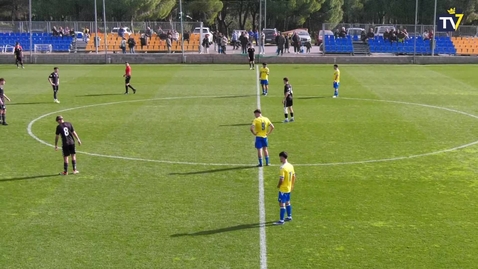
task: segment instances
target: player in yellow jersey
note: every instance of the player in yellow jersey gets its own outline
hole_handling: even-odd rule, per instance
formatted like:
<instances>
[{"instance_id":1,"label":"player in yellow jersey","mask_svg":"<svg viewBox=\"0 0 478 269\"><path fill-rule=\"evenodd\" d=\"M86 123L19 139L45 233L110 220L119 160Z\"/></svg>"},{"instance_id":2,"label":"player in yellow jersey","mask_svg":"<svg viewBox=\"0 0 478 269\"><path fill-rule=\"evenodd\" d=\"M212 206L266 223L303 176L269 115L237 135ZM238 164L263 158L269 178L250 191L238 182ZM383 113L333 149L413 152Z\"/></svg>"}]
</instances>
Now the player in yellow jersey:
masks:
<instances>
[{"instance_id":1,"label":"player in yellow jersey","mask_svg":"<svg viewBox=\"0 0 478 269\"><path fill-rule=\"evenodd\" d=\"M334 93L333 98L337 98L339 95L340 76L340 71L337 64L335 64L334 67L334 83L333 81Z\"/></svg>"},{"instance_id":2,"label":"player in yellow jersey","mask_svg":"<svg viewBox=\"0 0 478 269\"><path fill-rule=\"evenodd\" d=\"M274 126L271 122L267 117L263 117L259 108L254 111L255 117L250 128L251 133L256 136L255 144L258 154L258 158L259 162L258 167L263 167L262 151L264 151L266 161L266 165L269 165L269 161L268 142L268 135L274 130Z\"/></svg>"},{"instance_id":3,"label":"player in yellow jersey","mask_svg":"<svg viewBox=\"0 0 478 269\"><path fill-rule=\"evenodd\" d=\"M259 77L262 88L262 93L263 95L267 95L268 93L268 84L269 68L268 68L266 63L263 63L263 67L262 67L259 69L260 77Z\"/></svg>"},{"instance_id":4,"label":"player in yellow jersey","mask_svg":"<svg viewBox=\"0 0 478 269\"><path fill-rule=\"evenodd\" d=\"M285 221L292 221L292 212L290 200L290 196L295 184L296 176L293 165L287 161L288 156L287 152L282 151L279 155L281 164L280 169L280 177L278 185L279 191L278 200L280 208L280 220L274 223L276 225L283 225ZM286 211L288 216L284 219Z\"/></svg>"}]
</instances>

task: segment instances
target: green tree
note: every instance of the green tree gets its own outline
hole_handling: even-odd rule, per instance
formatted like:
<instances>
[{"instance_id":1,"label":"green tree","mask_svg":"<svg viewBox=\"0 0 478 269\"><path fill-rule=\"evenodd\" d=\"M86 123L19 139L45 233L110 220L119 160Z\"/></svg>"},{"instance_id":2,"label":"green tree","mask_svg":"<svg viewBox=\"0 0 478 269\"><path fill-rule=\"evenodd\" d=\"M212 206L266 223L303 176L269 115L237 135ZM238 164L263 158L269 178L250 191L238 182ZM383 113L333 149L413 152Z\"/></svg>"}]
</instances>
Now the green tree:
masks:
<instances>
[{"instance_id":1,"label":"green tree","mask_svg":"<svg viewBox=\"0 0 478 269\"><path fill-rule=\"evenodd\" d=\"M221 0L185 0L185 7L189 13L192 13L194 18L198 19L209 25L213 25L219 13L223 8L223 4Z\"/></svg>"}]
</instances>

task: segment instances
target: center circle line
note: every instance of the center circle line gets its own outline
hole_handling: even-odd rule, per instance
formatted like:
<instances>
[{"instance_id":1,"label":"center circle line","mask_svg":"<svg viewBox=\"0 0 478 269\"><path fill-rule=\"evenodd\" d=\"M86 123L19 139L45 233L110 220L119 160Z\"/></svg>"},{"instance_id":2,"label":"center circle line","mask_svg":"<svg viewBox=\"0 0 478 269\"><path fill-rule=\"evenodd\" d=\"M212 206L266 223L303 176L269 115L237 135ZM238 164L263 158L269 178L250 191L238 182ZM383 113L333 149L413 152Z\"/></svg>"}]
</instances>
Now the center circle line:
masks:
<instances>
[{"instance_id":1,"label":"center circle line","mask_svg":"<svg viewBox=\"0 0 478 269\"><path fill-rule=\"evenodd\" d=\"M63 112L93 107L102 106L113 105L125 103L139 102L161 100L171 100L190 99L232 97L237 95L222 95L220 96L194 96L172 97L167 97L147 99L132 100L94 104L70 108L60 110L44 114L32 120L27 127L27 131L30 136L42 144L51 147L55 146L37 137L32 131L32 127L35 122L51 115ZM294 163L294 166L333 166L346 165L363 164L396 161L417 158L446 153L473 146L478 144L478 139L476 141L451 148L425 153L406 156L379 159L356 161L322 163L300 164ZM170 164L189 165L216 166L251 166L254 164L238 164L216 163L189 162L181 161L158 160L152 159L119 156L77 151L77 153L91 156L115 159L137 161L160 163ZM340 97L340 99L349 100L366 101L390 103L419 106L429 108L437 109L460 114L477 119L478 119L478 116L469 113L454 109L432 105L400 101L373 99ZM307 98L311 96L303 96Z\"/></svg>"}]
</instances>

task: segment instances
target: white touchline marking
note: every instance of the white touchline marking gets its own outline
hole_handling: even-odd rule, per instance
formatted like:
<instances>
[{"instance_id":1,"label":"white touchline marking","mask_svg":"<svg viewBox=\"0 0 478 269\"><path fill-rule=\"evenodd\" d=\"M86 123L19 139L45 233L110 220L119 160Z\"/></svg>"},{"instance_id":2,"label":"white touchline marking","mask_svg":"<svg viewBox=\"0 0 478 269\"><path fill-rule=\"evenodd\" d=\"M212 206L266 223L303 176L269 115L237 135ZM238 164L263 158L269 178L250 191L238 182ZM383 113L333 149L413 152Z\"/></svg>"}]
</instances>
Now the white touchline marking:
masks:
<instances>
[{"instance_id":1,"label":"white touchline marking","mask_svg":"<svg viewBox=\"0 0 478 269\"><path fill-rule=\"evenodd\" d=\"M264 174L263 167L259 167L258 171L258 175L259 203L259 212L260 234L260 269L267 269L267 250L266 231L265 226L266 222L265 209L264 186ZM257 108L260 109L261 107L261 100L259 76L259 68L257 68L256 71L257 98Z\"/></svg>"},{"instance_id":2,"label":"white touchline marking","mask_svg":"<svg viewBox=\"0 0 478 269\"><path fill-rule=\"evenodd\" d=\"M356 161L342 162L323 163L307 164L294 164L294 166L329 166L348 165L363 164L396 161L429 156L450 152L473 146L478 144L478 140L466 144L447 149L440 150L432 152L391 158ZM173 97L146 99L122 101L88 105L84 106L70 108L52 112L42 115L30 122L27 127L27 131L30 136L39 142L47 146L54 147L54 145L38 138L32 131L32 127L35 122L46 117L57 113L79 109L101 106L121 104L124 103L149 101L160 100L173 100L182 99L205 98L215 98L228 97L227 95L225 96L195 96ZM163 160L158 160L141 158L117 156L77 151L79 153L92 156L124 160L142 161L147 162L171 164L188 165L217 166L250 166L254 164L238 164L216 163L209 163L187 162ZM478 119L478 116L465 112L449 108L417 103L411 103L407 102L375 99L366 99L341 97L339 99L363 101L369 101L393 103L408 105L412 105L430 108L442 110L460 114ZM302 96L305 97L317 97L315 96ZM260 96L258 96L258 102L260 102Z\"/></svg>"}]
</instances>

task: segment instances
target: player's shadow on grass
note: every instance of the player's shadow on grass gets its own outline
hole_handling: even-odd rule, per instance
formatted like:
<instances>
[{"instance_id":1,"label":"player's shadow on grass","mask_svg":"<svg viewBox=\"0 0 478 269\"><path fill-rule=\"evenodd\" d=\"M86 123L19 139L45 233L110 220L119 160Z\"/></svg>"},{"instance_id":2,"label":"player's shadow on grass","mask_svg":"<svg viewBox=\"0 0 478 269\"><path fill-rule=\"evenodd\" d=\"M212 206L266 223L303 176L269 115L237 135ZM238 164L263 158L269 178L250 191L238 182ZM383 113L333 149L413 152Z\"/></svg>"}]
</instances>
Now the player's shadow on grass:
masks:
<instances>
[{"instance_id":1,"label":"player's shadow on grass","mask_svg":"<svg viewBox=\"0 0 478 269\"><path fill-rule=\"evenodd\" d=\"M89 94L76 96L79 97L92 97L109 96L120 95L124 95L124 93L104 93L100 94Z\"/></svg>"},{"instance_id":2,"label":"player's shadow on grass","mask_svg":"<svg viewBox=\"0 0 478 269\"><path fill-rule=\"evenodd\" d=\"M236 231L241 230L259 228L262 226L272 226L274 222L272 221L270 222L266 222L262 224L261 223L245 224L222 228L210 230L201 231L192 233L186 233L174 234L169 237L195 236L210 235L221 233Z\"/></svg>"},{"instance_id":3,"label":"player's shadow on grass","mask_svg":"<svg viewBox=\"0 0 478 269\"><path fill-rule=\"evenodd\" d=\"M51 102L27 102L23 103L10 103L12 104L7 103L8 106L23 105L31 105L44 104L48 104Z\"/></svg>"},{"instance_id":4,"label":"player's shadow on grass","mask_svg":"<svg viewBox=\"0 0 478 269\"><path fill-rule=\"evenodd\" d=\"M219 125L219 127L236 127L245 126L249 126L252 124L250 123L240 123L238 124L231 124Z\"/></svg>"},{"instance_id":5,"label":"player's shadow on grass","mask_svg":"<svg viewBox=\"0 0 478 269\"><path fill-rule=\"evenodd\" d=\"M28 176L20 177L8 178L4 179L0 178L0 182L7 182L12 181L25 180L36 179L52 177L57 177L60 175L56 174L47 174L45 175Z\"/></svg>"},{"instance_id":6,"label":"player's shadow on grass","mask_svg":"<svg viewBox=\"0 0 478 269\"><path fill-rule=\"evenodd\" d=\"M171 173L168 175L185 175L204 174L213 173L229 171L237 170L241 170L248 169L257 168L257 166L238 166L240 167L235 167L216 169L206 170L200 171L196 171L180 173Z\"/></svg>"},{"instance_id":7,"label":"player's shadow on grass","mask_svg":"<svg viewBox=\"0 0 478 269\"><path fill-rule=\"evenodd\" d=\"M255 96L257 95L232 95L230 96L218 96L213 98L224 98L222 99L227 98L243 98Z\"/></svg>"},{"instance_id":8,"label":"player's shadow on grass","mask_svg":"<svg viewBox=\"0 0 478 269\"><path fill-rule=\"evenodd\" d=\"M324 96L309 96L305 97L296 97L295 99L309 100L310 99L322 99L327 97Z\"/></svg>"}]
</instances>

